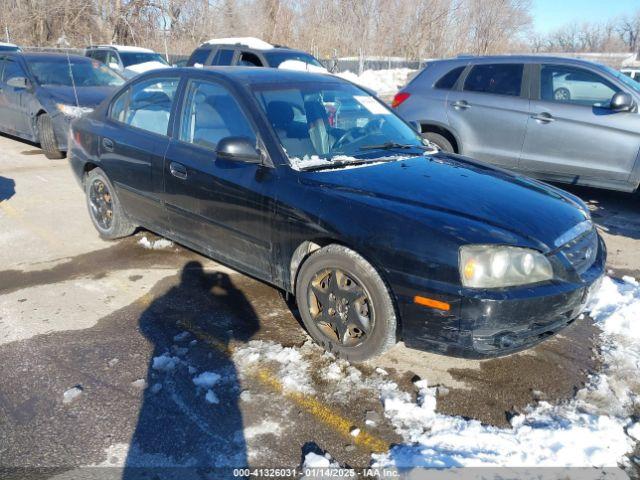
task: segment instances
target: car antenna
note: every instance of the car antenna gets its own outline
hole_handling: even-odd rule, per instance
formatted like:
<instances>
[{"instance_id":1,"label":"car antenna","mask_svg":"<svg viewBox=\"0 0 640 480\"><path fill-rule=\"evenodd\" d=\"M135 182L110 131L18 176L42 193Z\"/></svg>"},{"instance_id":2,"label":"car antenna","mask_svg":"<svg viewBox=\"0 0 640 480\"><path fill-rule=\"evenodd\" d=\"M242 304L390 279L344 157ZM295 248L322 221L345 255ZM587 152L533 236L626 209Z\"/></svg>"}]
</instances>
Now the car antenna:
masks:
<instances>
[{"instance_id":1,"label":"car antenna","mask_svg":"<svg viewBox=\"0 0 640 480\"><path fill-rule=\"evenodd\" d=\"M68 66L72 84L76 105L76 107L80 107L78 95L72 68L70 60L69 50L66 50L66 54Z\"/></svg>"}]
</instances>

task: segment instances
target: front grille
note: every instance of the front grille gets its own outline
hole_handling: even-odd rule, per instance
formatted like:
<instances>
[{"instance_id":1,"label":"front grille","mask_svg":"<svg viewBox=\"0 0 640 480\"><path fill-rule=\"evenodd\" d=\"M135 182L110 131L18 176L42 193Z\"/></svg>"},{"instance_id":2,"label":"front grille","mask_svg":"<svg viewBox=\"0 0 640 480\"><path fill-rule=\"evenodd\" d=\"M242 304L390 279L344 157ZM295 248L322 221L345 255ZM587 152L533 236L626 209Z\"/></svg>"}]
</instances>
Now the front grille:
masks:
<instances>
[{"instance_id":1,"label":"front grille","mask_svg":"<svg viewBox=\"0 0 640 480\"><path fill-rule=\"evenodd\" d=\"M559 249L579 275L584 273L594 262L597 256L598 250L598 237L595 229L591 229L590 231L585 233L566 243Z\"/></svg>"}]
</instances>

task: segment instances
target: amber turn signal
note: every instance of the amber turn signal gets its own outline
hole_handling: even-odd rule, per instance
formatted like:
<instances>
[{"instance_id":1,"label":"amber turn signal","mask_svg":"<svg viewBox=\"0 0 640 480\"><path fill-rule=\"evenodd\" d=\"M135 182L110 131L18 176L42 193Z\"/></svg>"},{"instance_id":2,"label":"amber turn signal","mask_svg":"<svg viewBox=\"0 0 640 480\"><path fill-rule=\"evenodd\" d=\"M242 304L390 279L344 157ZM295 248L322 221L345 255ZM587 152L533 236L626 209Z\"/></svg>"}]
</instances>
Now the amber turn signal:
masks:
<instances>
[{"instance_id":1,"label":"amber turn signal","mask_svg":"<svg viewBox=\"0 0 640 480\"><path fill-rule=\"evenodd\" d=\"M416 295L414 298L414 303L420 305L445 311L450 311L450 304L440 301Z\"/></svg>"}]
</instances>

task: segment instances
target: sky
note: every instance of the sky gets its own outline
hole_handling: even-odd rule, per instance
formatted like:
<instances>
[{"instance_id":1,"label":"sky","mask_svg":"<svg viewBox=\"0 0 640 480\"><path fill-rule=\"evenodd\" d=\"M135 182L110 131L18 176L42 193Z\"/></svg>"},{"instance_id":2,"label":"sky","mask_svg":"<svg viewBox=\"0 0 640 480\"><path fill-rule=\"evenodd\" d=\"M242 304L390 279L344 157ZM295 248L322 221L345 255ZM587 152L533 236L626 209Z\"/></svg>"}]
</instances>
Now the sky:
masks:
<instances>
[{"instance_id":1,"label":"sky","mask_svg":"<svg viewBox=\"0 0 640 480\"><path fill-rule=\"evenodd\" d=\"M625 14L630 14L640 9L640 0L533 0L531 9L534 25L534 30L542 34L550 32L569 23L595 22L602 21Z\"/></svg>"}]
</instances>

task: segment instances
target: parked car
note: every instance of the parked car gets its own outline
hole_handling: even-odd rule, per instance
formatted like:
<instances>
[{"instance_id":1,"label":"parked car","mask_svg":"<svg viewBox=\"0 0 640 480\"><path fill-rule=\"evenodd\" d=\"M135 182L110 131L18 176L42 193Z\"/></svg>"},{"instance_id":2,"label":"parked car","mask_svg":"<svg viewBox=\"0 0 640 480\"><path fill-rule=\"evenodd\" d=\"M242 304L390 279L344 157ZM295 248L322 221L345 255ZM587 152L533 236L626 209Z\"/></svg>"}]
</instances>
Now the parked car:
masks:
<instances>
[{"instance_id":1,"label":"parked car","mask_svg":"<svg viewBox=\"0 0 640 480\"><path fill-rule=\"evenodd\" d=\"M133 78L141 73L156 69L166 68L171 67L163 56L149 49L131 46L113 45L100 45L87 47L85 51L85 55L93 59L100 61L119 73L126 79Z\"/></svg>"},{"instance_id":2,"label":"parked car","mask_svg":"<svg viewBox=\"0 0 640 480\"><path fill-rule=\"evenodd\" d=\"M0 42L0 52L19 52L20 48L16 45L11 43Z\"/></svg>"},{"instance_id":3,"label":"parked car","mask_svg":"<svg viewBox=\"0 0 640 480\"><path fill-rule=\"evenodd\" d=\"M525 348L562 329L579 315L604 272L606 250L581 199L556 188L458 155L437 152L382 102L348 81L326 75L253 68L217 69L186 68L140 75L92 113L72 123L71 165L85 193L91 220L102 238L113 239L129 235L140 225L294 294L304 324L316 342L338 355L358 361L380 354L400 339L412 347L471 357L494 356ZM354 125L328 120L327 99L333 108L341 104L360 111L360 120Z\"/></svg>"},{"instance_id":4,"label":"parked car","mask_svg":"<svg viewBox=\"0 0 640 480\"><path fill-rule=\"evenodd\" d=\"M91 111L117 87L124 83L124 79L106 66L82 56L44 53L8 53L0 52L0 131L11 134L40 144L46 156L51 159L62 158L67 148L67 137L71 120Z\"/></svg>"},{"instance_id":5,"label":"parked car","mask_svg":"<svg viewBox=\"0 0 640 480\"><path fill-rule=\"evenodd\" d=\"M624 68L620 70L620 71L634 80L638 82L640 82L640 68Z\"/></svg>"},{"instance_id":6,"label":"parked car","mask_svg":"<svg viewBox=\"0 0 640 480\"><path fill-rule=\"evenodd\" d=\"M636 191L640 182L640 115L637 110L640 99L640 85L624 74L605 66L578 59L532 56L498 56L494 57L466 57L431 62L420 74L396 95L393 106L403 118L420 123L423 135L445 151L460 153L547 180L627 191Z\"/></svg>"},{"instance_id":7,"label":"parked car","mask_svg":"<svg viewBox=\"0 0 640 480\"><path fill-rule=\"evenodd\" d=\"M318 72L328 72L317 59L307 52L270 44L259 39L251 37L234 37L228 38L213 39L200 45L191 55L186 66L251 66L313 71Z\"/></svg>"}]
</instances>

